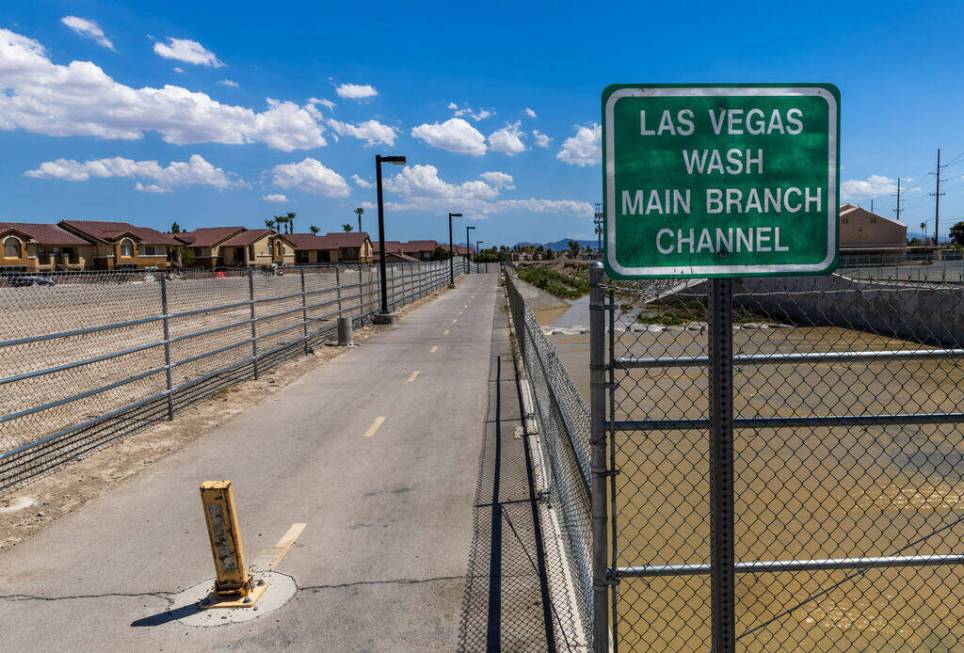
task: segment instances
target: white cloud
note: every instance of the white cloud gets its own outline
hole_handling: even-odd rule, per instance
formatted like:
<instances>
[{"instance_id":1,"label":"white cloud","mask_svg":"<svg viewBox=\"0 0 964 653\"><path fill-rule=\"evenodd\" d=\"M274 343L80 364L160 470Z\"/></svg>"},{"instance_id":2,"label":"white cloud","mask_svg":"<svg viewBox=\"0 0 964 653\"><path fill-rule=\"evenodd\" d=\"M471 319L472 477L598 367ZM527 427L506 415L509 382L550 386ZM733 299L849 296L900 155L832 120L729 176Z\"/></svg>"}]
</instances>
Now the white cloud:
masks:
<instances>
[{"instance_id":1,"label":"white cloud","mask_svg":"<svg viewBox=\"0 0 964 653\"><path fill-rule=\"evenodd\" d=\"M599 164L601 160L601 126L595 122L587 126L578 126L576 134L566 139L556 157L560 161L581 167Z\"/></svg>"},{"instance_id":2,"label":"white cloud","mask_svg":"<svg viewBox=\"0 0 964 653\"><path fill-rule=\"evenodd\" d=\"M288 200L287 196L283 194L268 194L262 196L262 200L269 202L276 203L280 203L287 202Z\"/></svg>"},{"instance_id":3,"label":"white cloud","mask_svg":"<svg viewBox=\"0 0 964 653\"><path fill-rule=\"evenodd\" d=\"M356 124L347 123L328 118L327 123L337 135L349 136L366 141L367 146L382 144L390 146L394 145L397 134L397 130L376 120L369 120Z\"/></svg>"},{"instance_id":4,"label":"white cloud","mask_svg":"<svg viewBox=\"0 0 964 653\"><path fill-rule=\"evenodd\" d=\"M492 151L504 153L510 156L526 151L526 147L522 140L521 121L516 121L490 134L488 138L489 146Z\"/></svg>"},{"instance_id":5,"label":"white cloud","mask_svg":"<svg viewBox=\"0 0 964 653\"><path fill-rule=\"evenodd\" d=\"M223 67L224 65L217 57L200 43L190 39L180 39L168 36L168 43L156 42L153 48L154 52L161 57L195 65L199 65L211 67Z\"/></svg>"},{"instance_id":6,"label":"white cloud","mask_svg":"<svg viewBox=\"0 0 964 653\"><path fill-rule=\"evenodd\" d=\"M544 148L548 148L552 139L549 136L537 129L533 129L532 134L534 143L537 147Z\"/></svg>"},{"instance_id":7,"label":"white cloud","mask_svg":"<svg viewBox=\"0 0 964 653\"><path fill-rule=\"evenodd\" d=\"M345 179L340 175L315 159L308 157L297 163L275 165L271 170L273 184L281 188L297 188L307 192L333 198L347 197L350 193L350 189Z\"/></svg>"},{"instance_id":8,"label":"white cloud","mask_svg":"<svg viewBox=\"0 0 964 653\"><path fill-rule=\"evenodd\" d=\"M411 135L432 147L457 153L481 156L486 153L485 136L463 119L459 118L452 118L443 123L423 124L411 129Z\"/></svg>"},{"instance_id":9,"label":"white cloud","mask_svg":"<svg viewBox=\"0 0 964 653\"><path fill-rule=\"evenodd\" d=\"M543 214L548 213L554 213L578 215L591 217L593 213L593 207L587 202L569 200L531 199L517 199L501 200L497 207L499 211L526 211Z\"/></svg>"},{"instance_id":10,"label":"white cloud","mask_svg":"<svg viewBox=\"0 0 964 653\"><path fill-rule=\"evenodd\" d=\"M142 192L161 194L171 192L171 189L160 186L156 184L143 184L140 182L135 183L135 190Z\"/></svg>"},{"instance_id":11,"label":"white cloud","mask_svg":"<svg viewBox=\"0 0 964 653\"><path fill-rule=\"evenodd\" d=\"M372 183L356 174L352 175L353 182L360 188L369 189L372 187Z\"/></svg>"},{"instance_id":12,"label":"white cloud","mask_svg":"<svg viewBox=\"0 0 964 653\"><path fill-rule=\"evenodd\" d=\"M227 79L223 79L218 82L218 84L228 87L233 88L238 88L239 84L233 80Z\"/></svg>"},{"instance_id":13,"label":"white cloud","mask_svg":"<svg viewBox=\"0 0 964 653\"><path fill-rule=\"evenodd\" d=\"M514 180L512 176L506 173L495 171L481 173L480 177L495 188L509 190L514 190Z\"/></svg>"},{"instance_id":14,"label":"white cloud","mask_svg":"<svg viewBox=\"0 0 964 653\"><path fill-rule=\"evenodd\" d=\"M41 179L53 179L75 182L84 182L94 178L127 178L148 180L151 184L142 184L139 180L134 188L146 192L168 192L177 187L199 185L223 189L247 185L236 175L216 167L196 153L187 161L174 161L163 167L155 160L137 161L121 157L82 161L60 159L44 162L35 169L26 171L25 176Z\"/></svg>"},{"instance_id":15,"label":"white cloud","mask_svg":"<svg viewBox=\"0 0 964 653\"><path fill-rule=\"evenodd\" d=\"M841 185L841 192L843 200L852 199L870 198L884 195L897 194L897 181L882 175L870 175L866 180L844 180ZM911 178L903 178L902 192L911 192L918 191L921 189L907 186Z\"/></svg>"},{"instance_id":16,"label":"white cloud","mask_svg":"<svg viewBox=\"0 0 964 653\"><path fill-rule=\"evenodd\" d=\"M183 68L175 66L173 69L174 72L178 74L182 74L185 72Z\"/></svg>"},{"instance_id":17,"label":"white cloud","mask_svg":"<svg viewBox=\"0 0 964 653\"><path fill-rule=\"evenodd\" d=\"M377 96L378 92L372 85L366 84L359 85L355 84L346 83L336 87L336 93L339 97L356 100L366 99Z\"/></svg>"},{"instance_id":18,"label":"white cloud","mask_svg":"<svg viewBox=\"0 0 964 653\"><path fill-rule=\"evenodd\" d=\"M113 50L115 49L112 42L105 34L97 22L93 20L75 16L65 16L60 19L62 23L76 33L80 35L91 39L103 47Z\"/></svg>"},{"instance_id":19,"label":"white cloud","mask_svg":"<svg viewBox=\"0 0 964 653\"><path fill-rule=\"evenodd\" d=\"M309 105L315 105L320 104L325 107L329 110L333 111L336 105L334 102L328 99L322 99L311 97L307 101Z\"/></svg>"},{"instance_id":20,"label":"white cloud","mask_svg":"<svg viewBox=\"0 0 964 653\"><path fill-rule=\"evenodd\" d=\"M205 142L236 144L260 142L279 150L311 149L325 145L323 129L307 109L289 101L269 101L267 110L259 112L246 107L222 104L206 94L175 85L135 88L117 82L92 62L74 61L67 66L52 63L41 43L0 27L0 131L18 129L54 136L91 136L108 139L141 139L147 131L158 132L165 142L182 145Z\"/></svg>"},{"instance_id":21,"label":"white cloud","mask_svg":"<svg viewBox=\"0 0 964 653\"><path fill-rule=\"evenodd\" d=\"M453 111L453 116L459 118L466 116L477 122L478 122L495 115L495 111L492 109L480 109L479 111L475 111L468 105L461 106L451 101L447 106L447 108Z\"/></svg>"},{"instance_id":22,"label":"white cloud","mask_svg":"<svg viewBox=\"0 0 964 653\"><path fill-rule=\"evenodd\" d=\"M459 184L453 184L446 182L439 177L438 170L435 166L418 164L404 168L399 174L385 181L385 187L390 191L407 197L420 198L473 199L485 199L492 198L498 195L498 189L482 181L469 181Z\"/></svg>"},{"instance_id":23,"label":"white cloud","mask_svg":"<svg viewBox=\"0 0 964 653\"><path fill-rule=\"evenodd\" d=\"M526 115L530 118L535 118L537 117L537 113L532 109L527 107L524 111Z\"/></svg>"},{"instance_id":24,"label":"white cloud","mask_svg":"<svg viewBox=\"0 0 964 653\"><path fill-rule=\"evenodd\" d=\"M388 206L394 210L442 213L456 209L463 211L468 218L484 218L492 214L512 212L546 213L584 215L592 215L592 207L586 202L532 198L526 199L500 199L501 191L513 189L511 176L500 172L488 172L481 175L482 179L452 184L440 178L437 167L430 165L413 165L385 181L386 190L401 197L400 201L389 202Z\"/></svg>"}]
</instances>

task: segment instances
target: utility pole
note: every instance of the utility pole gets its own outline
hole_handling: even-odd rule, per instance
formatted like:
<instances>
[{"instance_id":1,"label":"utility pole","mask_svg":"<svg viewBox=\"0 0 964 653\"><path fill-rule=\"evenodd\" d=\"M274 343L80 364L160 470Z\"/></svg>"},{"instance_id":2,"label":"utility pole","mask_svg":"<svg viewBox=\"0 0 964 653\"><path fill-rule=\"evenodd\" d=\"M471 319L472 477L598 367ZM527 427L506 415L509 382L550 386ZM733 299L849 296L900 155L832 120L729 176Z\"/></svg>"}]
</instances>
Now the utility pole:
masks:
<instances>
[{"instance_id":1,"label":"utility pole","mask_svg":"<svg viewBox=\"0 0 964 653\"><path fill-rule=\"evenodd\" d=\"M937 154L937 164L935 173L929 173L935 175L936 179L936 187L935 192L929 194L935 197L935 223L934 240L935 250L939 245L939 221L940 197L945 194L940 192L941 176L941 168L947 166L941 166L941 151L938 147Z\"/></svg>"},{"instance_id":2,"label":"utility pole","mask_svg":"<svg viewBox=\"0 0 964 653\"><path fill-rule=\"evenodd\" d=\"M594 224L597 237L597 247L600 254L602 250L603 220L605 219L601 209L601 204L597 202L594 206L595 209L594 214Z\"/></svg>"},{"instance_id":3,"label":"utility pole","mask_svg":"<svg viewBox=\"0 0 964 653\"><path fill-rule=\"evenodd\" d=\"M899 223L900 219L901 209L900 203L901 189L901 180L899 176L897 179L896 208L895 209L895 218Z\"/></svg>"}]
</instances>

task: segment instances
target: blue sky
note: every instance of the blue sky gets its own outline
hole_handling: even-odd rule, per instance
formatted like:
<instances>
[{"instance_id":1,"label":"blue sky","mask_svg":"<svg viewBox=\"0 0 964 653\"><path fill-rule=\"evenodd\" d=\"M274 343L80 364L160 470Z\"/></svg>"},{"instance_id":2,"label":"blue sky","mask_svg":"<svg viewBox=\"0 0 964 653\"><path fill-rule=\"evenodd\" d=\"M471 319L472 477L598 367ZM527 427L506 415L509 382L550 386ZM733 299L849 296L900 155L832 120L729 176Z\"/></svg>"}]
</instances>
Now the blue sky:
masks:
<instances>
[{"instance_id":1,"label":"blue sky","mask_svg":"<svg viewBox=\"0 0 964 653\"><path fill-rule=\"evenodd\" d=\"M916 233L921 222L932 222L935 150L942 146L945 163L941 228L964 217L964 3L686 3L517 3L119 2L74 0L70 2L5 2L0 11L0 220L119 219L164 229L174 221L188 227L238 224L257 228L271 215L295 210L299 232L314 224L327 231L354 220L354 207L373 205L374 153L405 154L407 169L387 168L388 238L446 238L445 212L460 211L473 219L477 237L491 244L592 237L591 207L602 195L598 152L599 94L606 84L622 82L833 82L842 94L842 171L846 198L893 217L892 187L899 175L906 192L904 222ZM365 229L374 230L374 209L367 208Z\"/></svg>"}]
</instances>

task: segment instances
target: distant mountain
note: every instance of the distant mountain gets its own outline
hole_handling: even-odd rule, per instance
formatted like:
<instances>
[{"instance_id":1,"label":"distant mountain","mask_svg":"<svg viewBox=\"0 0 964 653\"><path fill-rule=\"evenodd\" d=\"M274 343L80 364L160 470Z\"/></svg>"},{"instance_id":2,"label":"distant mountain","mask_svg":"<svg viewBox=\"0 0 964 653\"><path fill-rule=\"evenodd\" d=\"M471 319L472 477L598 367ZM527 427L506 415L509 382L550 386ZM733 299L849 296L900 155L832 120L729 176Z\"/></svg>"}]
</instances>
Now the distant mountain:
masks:
<instances>
[{"instance_id":1,"label":"distant mountain","mask_svg":"<svg viewBox=\"0 0 964 653\"><path fill-rule=\"evenodd\" d=\"M547 249L558 252L559 251L565 251L569 249L569 243L571 239L562 239L557 241L548 243L543 243L542 246ZM577 240L581 248L588 248L595 249L598 244L598 240ZM539 243L521 242L515 245L522 247L539 245Z\"/></svg>"}]
</instances>

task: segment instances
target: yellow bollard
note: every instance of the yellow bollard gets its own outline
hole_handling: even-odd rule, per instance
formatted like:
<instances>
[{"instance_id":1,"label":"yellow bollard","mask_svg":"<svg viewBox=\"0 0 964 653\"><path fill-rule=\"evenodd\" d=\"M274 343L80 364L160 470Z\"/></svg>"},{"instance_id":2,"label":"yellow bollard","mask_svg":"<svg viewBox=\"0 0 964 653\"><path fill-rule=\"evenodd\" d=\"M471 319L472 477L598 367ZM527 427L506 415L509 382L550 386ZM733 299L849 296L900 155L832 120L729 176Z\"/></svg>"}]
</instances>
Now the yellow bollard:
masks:
<instances>
[{"instance_id":1,"label":"yellow bollard","mask_svg":"<svg viewBox=\"0 0 964 653\"><path fill-rule=\"evenodd\" d=\"M230 481L206 481L199 487L216 571L216 582L211 594L201 601L200 608L225 608L252 607L267 587L264 581L254 581L246 565Z\"/></svg>"}]
</instances>

